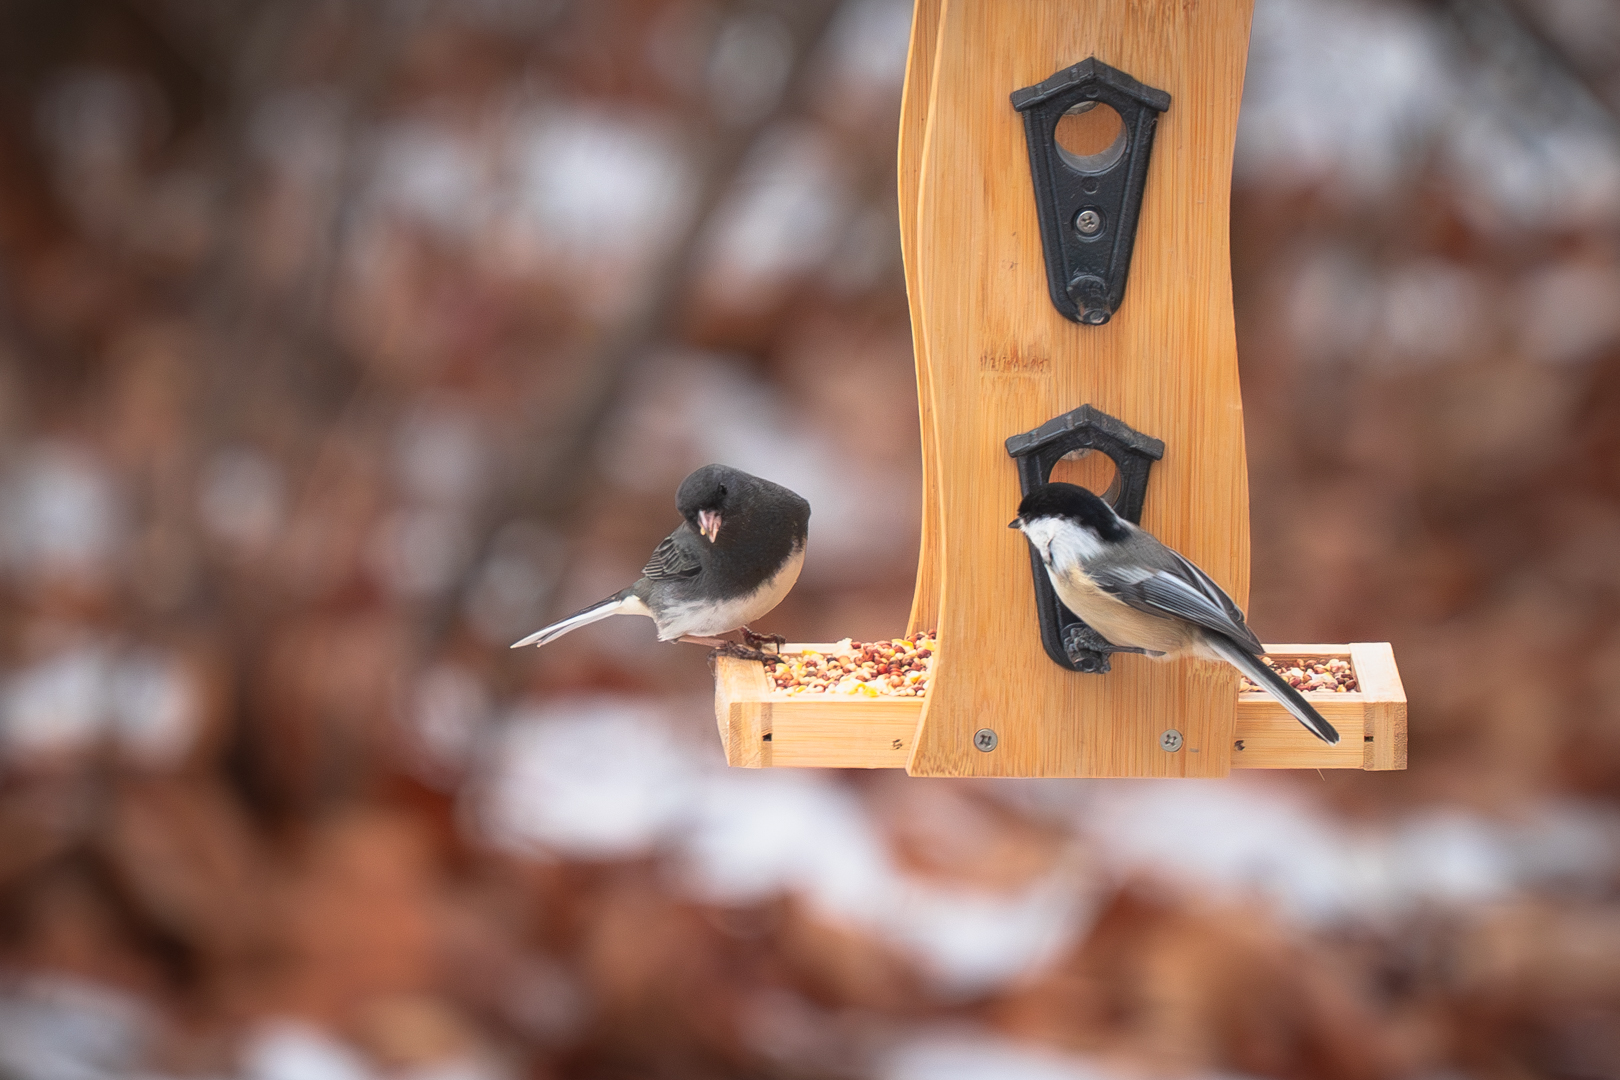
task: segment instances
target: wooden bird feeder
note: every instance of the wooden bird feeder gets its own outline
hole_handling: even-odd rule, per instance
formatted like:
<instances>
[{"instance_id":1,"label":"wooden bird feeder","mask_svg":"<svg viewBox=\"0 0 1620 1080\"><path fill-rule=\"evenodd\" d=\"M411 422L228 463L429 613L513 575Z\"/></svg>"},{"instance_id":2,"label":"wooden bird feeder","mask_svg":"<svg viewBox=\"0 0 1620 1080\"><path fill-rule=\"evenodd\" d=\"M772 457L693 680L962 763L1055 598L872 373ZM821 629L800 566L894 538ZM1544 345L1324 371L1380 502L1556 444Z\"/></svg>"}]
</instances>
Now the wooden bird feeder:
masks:
<instances>
[{"instance_id":1,"label":"wooden bird feeder","mask_svg":"<svg viewBox=\"0 0 1620 1080\"><path fill-rule=\"evenodd\" d=\"M1233 154L1253 0L917 0L901 116L899 174L902 242L914 337L922 433L924 508L918 575L908 634L937 629L937 644L924 697L782 693L759 662L718 657L715 708L728 763L738 766L904 768L914 776L1219 777L1234 768L1405 768L1407 705L1388 643L1271 645L1272 656L1350 660L1358 690L1308 696L1343 737L1336 747L1321 743L1266 693L1240 693L1238 672L1224 665L1116 654L1060 604L1021 534L1006 527L1026 488L1055 476L1085 483L1200 566L1246 608L1250 560L1247 477L1229 262L1228 215ZM786 653L835 648L787 645Z\"/></svg>"}]
</instances>

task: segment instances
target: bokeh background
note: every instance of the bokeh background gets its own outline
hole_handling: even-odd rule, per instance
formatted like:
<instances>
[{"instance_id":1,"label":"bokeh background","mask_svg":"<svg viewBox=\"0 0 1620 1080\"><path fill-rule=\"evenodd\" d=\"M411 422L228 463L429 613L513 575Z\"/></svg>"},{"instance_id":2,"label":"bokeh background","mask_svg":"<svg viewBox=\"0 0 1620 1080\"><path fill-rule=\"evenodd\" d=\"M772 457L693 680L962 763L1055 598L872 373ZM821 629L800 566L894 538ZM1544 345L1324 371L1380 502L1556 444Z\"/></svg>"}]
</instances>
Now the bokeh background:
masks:
<instances>
[{"instance_id":1,"label":"bokeh background","mask_svg":"<svg viewBox=\"0 0 1620 1080\"><path fill-rule=\"evenodd\" d=\"M1615 0L1258 0L1231 225L1255 523L1252 621L1270 641L1393 640L1411 701L1411 768L1403 774L1240 774L1223 783L916 781L900 775L725 771L714 730L705 655L622 619L518 655L505 646L546 619L624 585L675 520L671 491L689 467L724 459L793 486L815 504L813 554L799 587L764 626L804 641L898 634L908 611L918 533L919 435L892 176L909 0L8 0L0 5L0 1075L9 1080L519 1080L525 1078L1096 1080L1144 1076L1437 1080L1620 1077L1620 3Z\"/></svg>"}]
</instances>

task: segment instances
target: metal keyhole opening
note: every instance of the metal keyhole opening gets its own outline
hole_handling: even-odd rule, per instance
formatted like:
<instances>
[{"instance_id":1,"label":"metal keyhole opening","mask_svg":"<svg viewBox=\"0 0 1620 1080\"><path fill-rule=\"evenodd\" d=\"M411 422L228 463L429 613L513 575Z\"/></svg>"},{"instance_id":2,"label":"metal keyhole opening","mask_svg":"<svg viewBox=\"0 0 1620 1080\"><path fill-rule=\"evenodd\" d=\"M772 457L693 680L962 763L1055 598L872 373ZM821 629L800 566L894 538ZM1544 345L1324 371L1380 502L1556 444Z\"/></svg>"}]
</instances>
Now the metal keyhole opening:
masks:
<instances>
[{"instance_id":1,"label":"metal keyhole opening","mask_svg":"<svg viewBox=\"0 0 1620 1080\"><path fill-rule=\"evenodd\" d=\"M1059 155L1065 164L1081 173L1101 173L1116 164L1125 153L1127 140L1125 126L1118 112L1108 105L1097 101L1083 101L1072 107L1059 117L1053 136Z\"/></svg>"},{"instance_id":2,"label":"metal keyhole opening","mask_svg":"<svg viewBox=\"0 0 1620 1080\"><path fill-rule=\"evenodd\" d=\"M1053 467L1048 478L1048 482L1066 482L1082 487L1102 498L1112 506L1118 502L1120 478L1118 466L1107 453L1089 448L1081 448L1064 455Z\"/></svg>"}]
</instances>

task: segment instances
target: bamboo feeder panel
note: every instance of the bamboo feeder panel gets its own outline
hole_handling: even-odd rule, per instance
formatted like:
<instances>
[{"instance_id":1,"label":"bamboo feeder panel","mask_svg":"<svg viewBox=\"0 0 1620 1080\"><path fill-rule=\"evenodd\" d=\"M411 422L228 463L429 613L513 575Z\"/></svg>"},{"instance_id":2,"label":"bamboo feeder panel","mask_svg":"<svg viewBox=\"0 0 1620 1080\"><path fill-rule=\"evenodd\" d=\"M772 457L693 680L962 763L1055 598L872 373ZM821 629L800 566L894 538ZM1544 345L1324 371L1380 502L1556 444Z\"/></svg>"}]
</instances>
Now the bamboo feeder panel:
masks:
<instances>
[{"instance_id":1,"label":"bamboo feeder panel","mask_svg":"<svg viewBox=\"0 0 1620 1080\"><path fill-rule=\"evenodd\" d=\"M1082 629L1033 571L1027 541L1006 526L1029 483L1076 478L1102 494L1108 477L1074 476L1066 448L1104 448L1119 466L1113 505L1201 567L1241 606L1247 606L1249 556L1247 473L1229 263L1230 178L1253 0L916 0L900 127L898 177L902 245L916 358L924 482L918 577L907 634L936 631L931 671L922 697L781 693L760 663L721 655L716 662L716 715L729 764L740 766L906 768L912 775L1220 777L1233 768L1405 768L1406 697L1388 644L1277 645L1273 656L1349 660L1359 684L1355 691L1308 696L1343 737L1336 747L1321 743L1266 693L1239 693L1239 673L1225 664L1100 654L1102 675L1065 634ZM1112 115L1118 135L1104 151L1064 146L1064 124L1105 124ZM1078 171L1042 165L1060 157ZM828 647L785 645L785 654Z\"/></svg>"},{"instance_id":2,"label":"bamboo feeder panel","mask_svg":"<svg viewBox=\"0 0 1620 1080\"><path fill-rule=\"evenodd\" d=\"M937 625L939 588L938 487L936 470L932 391L917 272L918 262L918 208L922 161L933 81L932 75L943 0L916 0L903 93L898 147L897 180L902 256L912 325L922 444L923 509L916 588L906 632L916 633L933 629Z\"/></svg>"}]
</instances>

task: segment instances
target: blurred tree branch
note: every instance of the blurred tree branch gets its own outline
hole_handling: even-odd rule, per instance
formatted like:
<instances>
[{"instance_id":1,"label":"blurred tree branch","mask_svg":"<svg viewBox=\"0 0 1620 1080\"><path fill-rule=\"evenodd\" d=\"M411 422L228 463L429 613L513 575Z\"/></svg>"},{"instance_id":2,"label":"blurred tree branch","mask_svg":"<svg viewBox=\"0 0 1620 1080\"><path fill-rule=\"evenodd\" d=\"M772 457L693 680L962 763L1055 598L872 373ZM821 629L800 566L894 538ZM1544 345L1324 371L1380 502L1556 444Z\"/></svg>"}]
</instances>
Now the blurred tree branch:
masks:
<instances>
[{"instance_id":1,"label":"blurred tree branch","mask_svg":"<svg viewBox=\"0 0 1620 1080\"><path fill-rule=\"evenodd\" d=\"M518 455L510 471L499 477L475 522L475 540L452 588L446 591L427 627L430 639L445 634L497 531L508 522L525 516L560 524L584 501L594 476L589 451L612 408L629 369L651 349L674 335L697 253L721 204L734 186L758 138L792 111L802 108L809 95L806 72L839 7L837 0L800 0L796 2L741 0L726 7L724 19L763 14L779 17L792 38L792 57L782 94L772 109L747 122L726 124L719 119L711 100L709 129L693 206L680 233L645 279L650 283L582 361L583 375L568 402L543 408L530 420L521 441L534 452Z\"/></svg>"},{"instance_id":2,"label":"blurred tree branch","mask_svg":"<svg viewBox=\"0 0 1620 1080\"><path fill-rule=\"evenodd\" d=\"M1562 87L1590 101L1613 132L1620 132L1620 105L1590 66L1582 63L1563 40L1548 31L1545 8L1528 0L1442 0L1442 9L1465 43L1475 52L1513 80L1529 96L1543 96ZM1613 20L1620 28L1620 14Z\"/></svg>"}]
</instances>

